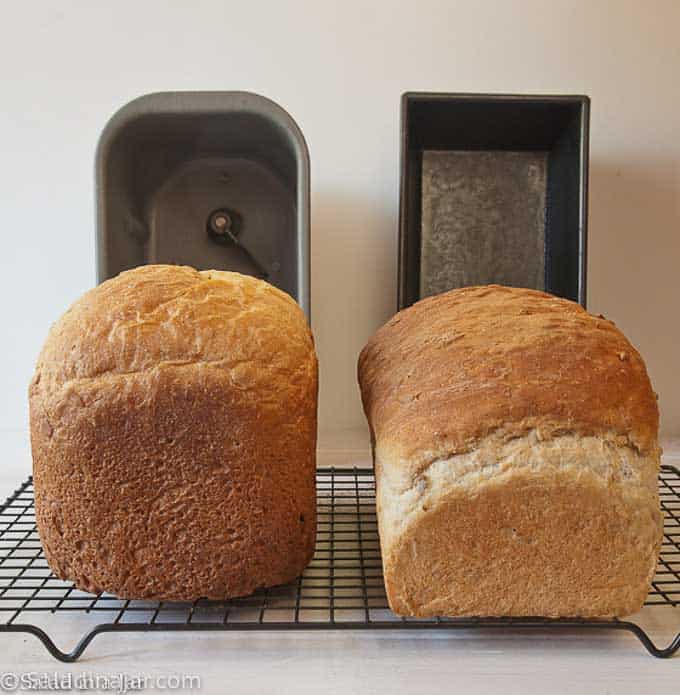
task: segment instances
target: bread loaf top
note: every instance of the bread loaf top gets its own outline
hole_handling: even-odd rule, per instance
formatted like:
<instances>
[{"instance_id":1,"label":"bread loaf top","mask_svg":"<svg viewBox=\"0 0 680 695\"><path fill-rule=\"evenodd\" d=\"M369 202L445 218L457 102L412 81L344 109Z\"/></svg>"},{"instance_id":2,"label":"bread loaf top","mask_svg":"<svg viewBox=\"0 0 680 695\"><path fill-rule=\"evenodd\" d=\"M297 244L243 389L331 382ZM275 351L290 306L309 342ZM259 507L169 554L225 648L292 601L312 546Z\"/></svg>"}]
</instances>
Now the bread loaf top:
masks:
<instances>
[{"instance_id":1,"label":"bread loaf top","mask_svg":"<svg viewBox=\"0 0 680 695\"><path fill-rule=\"evenodd\" d=\"M493 433L508 441L531 431L541 439L567 434L598 435L631 447L644 456L657 453L658 407L642 357L610 320L587 313L579 304L537 291L492 285L459 289L425 299L396 314L370 340L360 355L358 371L364 409L374 438L383 455L403 463L416 473L435 461L472 450L482 438Z\"/></svg>"},{"instance_id":2,"label":"bread loaf top","mask_svg":"<svg viewBox=\"0 0 680 695\"><path fill-rule=\"evenodd\" d=\"M310 378L316 383L316 360L312 335L303 312L290 296L265 282L249 276L223 271L198 271L186 266L148 265L124 272L87 292L53 325L38 360L30 391L53 396L66 387L94 379L113 379L161 368L208 365L227 371L235 389L247 390L258 387L261 399L284 387L292 399L298 386L301 397L308 398Z\"/></svg>"}]
</instances>

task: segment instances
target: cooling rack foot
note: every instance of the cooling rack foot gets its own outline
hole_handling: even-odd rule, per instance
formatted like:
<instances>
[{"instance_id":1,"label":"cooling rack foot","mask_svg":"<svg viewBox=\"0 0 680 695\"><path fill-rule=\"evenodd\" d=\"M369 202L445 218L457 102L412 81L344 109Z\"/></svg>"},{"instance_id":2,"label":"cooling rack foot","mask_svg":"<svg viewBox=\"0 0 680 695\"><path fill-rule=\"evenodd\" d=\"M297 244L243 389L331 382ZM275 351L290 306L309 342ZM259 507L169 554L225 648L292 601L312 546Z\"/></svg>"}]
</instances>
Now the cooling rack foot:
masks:
<instances>
[{"instance_id":1,"label":"cooling rack foot","mask_svg":"<svg viewBox=\"0 0 680 695\"><path fill-rule=\"evenodd\" d=\"M643 629L634 623L626 622L618 622L616 625L635 634L648 652L653 656L659 658L671 658L680 648L680 632L677 635L667 647L659 647L654 643Z\"/></svg>"},{"instance_id":2,"label":"cooling rack foot","mask_svg":"<svg viewBox=\"0 0 680 695\"><path fill-rule=\"evenodd\" d=\"M92 640L100 630L96 628L85 635L71 652L64 652L59 649L48 635L41 629L32 625L22 624L0 625L0 632L15 633L25 633L33 635L39 639L50 654L56 659L62 662L69 663L77 661Z\"/></svg>"}]
</instances>

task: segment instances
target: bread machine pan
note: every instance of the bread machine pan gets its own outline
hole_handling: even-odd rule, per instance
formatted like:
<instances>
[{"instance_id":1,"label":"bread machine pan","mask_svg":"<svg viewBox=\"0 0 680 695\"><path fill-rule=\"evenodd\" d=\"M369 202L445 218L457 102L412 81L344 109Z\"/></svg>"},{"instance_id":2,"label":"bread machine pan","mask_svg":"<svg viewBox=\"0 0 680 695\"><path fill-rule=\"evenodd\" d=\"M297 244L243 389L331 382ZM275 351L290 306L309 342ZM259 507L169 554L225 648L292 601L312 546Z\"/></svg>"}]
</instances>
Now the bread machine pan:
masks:
<instances>
[{"instance_id":1,"label":"bread machine pan","mask_svg":"<svg viewBox=\"0 0 680 695\"><path fill-rule=\"evenodd\" d=\"M187 264L200 269L232 270L260 277L291 294L310 317L309 155L303 134L288 113L267 98L246 92L165 92L141 96L120 109L107 124L101 136L96 157L97 219L97 268L99 283L124 270L149 263Z\"/></svg>"},{"instance_id":2,"label":"bread machine pan","mask_svg":"<svg viewBox=\"0 0 680 695\"><path fill-rule=\"evenodd\" d=\"M405 93L401 105L401 153L398 308L403 308L423 297L457 287L494 283L539 289L586 304L586 259L589 97L582 96L524 96L428 93Z\"/></svg>"}]
</instances>

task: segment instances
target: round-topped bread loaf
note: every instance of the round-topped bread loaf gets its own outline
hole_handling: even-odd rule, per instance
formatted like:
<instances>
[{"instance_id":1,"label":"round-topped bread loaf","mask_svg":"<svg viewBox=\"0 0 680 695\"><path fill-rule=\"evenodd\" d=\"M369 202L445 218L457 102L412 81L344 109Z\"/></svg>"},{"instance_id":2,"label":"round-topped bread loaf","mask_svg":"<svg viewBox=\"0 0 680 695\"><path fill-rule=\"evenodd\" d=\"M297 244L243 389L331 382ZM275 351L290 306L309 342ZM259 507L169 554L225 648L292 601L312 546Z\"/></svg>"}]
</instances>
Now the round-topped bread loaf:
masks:
<instances>
[{"instance_id":1,"label":"round-topped bread loaf","mask_svg":"<svg viewBox=\"0 0 680 695\"><path fill-rule=\"evenodd\" d=\"M41 352L29 393L37 526L46 557L54 574L89 592L107 591L121 597L174 600L217 599L245 595L258 588L288 582L300 574L313 555L315 539L315 463L317 400L317 363L312 336L302 310L290 296L263 281L237 273L195 270L188 267L153 265L127 271L87 292L53 326Z\"/></svg>"}]
</instances>

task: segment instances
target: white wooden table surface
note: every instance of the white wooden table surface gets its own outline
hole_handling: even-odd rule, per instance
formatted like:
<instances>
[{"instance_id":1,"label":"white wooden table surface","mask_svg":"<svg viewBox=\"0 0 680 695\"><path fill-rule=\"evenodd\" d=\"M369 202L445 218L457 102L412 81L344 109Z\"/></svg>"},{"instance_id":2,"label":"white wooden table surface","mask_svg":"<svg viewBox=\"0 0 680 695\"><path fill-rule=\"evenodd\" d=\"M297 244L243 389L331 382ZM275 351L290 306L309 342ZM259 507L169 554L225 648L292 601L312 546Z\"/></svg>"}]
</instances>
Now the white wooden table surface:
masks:
<instances>
[{"instance_id":1,"label":"white wooden table surface","mask_svg":"<svg viewBox=\"0 0 680 695\"><path fill-rule=\"evenodd\" d=\"M541 693L680 693L680 655L664 661L650 657L634 636L621 632L530 633L468 632L430 634L393 632L347 632L255 633L118 634L97 636L80 661L72 665L56 663L34 637L21 634L0 634L0 671L27 673L119 674L146 675L190 674L200 676L202 693L401 693ZM0 496L4 499L30 471L30 457L25 432L0 432ZM319 465L368 465L365 449L340 450L337 441L319 455ZM653 634L666 644L680 628L680 608L660 610L649 626ZM680 466L680 442L666 446L665 461ZM61 647L72 647L82 632L82 626L74 626L73 634L58 635ZM360 432L353 439L363 441Z\"/></svg>"}]
</instances>

